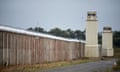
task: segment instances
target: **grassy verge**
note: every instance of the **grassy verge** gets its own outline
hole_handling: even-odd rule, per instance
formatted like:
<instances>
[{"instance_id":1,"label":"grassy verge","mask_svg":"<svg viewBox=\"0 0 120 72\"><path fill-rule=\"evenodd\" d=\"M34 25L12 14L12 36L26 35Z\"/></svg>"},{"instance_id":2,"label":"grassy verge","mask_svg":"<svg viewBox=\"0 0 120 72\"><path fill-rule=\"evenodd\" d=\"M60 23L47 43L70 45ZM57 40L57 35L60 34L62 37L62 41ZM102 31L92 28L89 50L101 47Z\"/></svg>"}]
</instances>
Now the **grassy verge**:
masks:
<instances>
[{"instance_id":1,"label":"grassy verge","mask_svg":"<svg viewBox=\"0 0 120 72\"><path fill-rule=\"evenodd\" d=\"M66 66L77 64L90 62L95 61L97 60L85 59L78 59L80 60L66 61L57 62L49 63L40 64L30 65L21 65L13 66L5 67L1 69L1 72L34 72L40 70L44 70L54 68Z\"/></svg>"},{"instance_id":2,"label":"grassy verge","mask_svg":"<svg viewBox=\"0 0 120 72\"><path fill-rule=\"evenodd\" d=\"M120 60L120 48L114 48L114 58L119 58Z\"/></svg>"}]
</instances>

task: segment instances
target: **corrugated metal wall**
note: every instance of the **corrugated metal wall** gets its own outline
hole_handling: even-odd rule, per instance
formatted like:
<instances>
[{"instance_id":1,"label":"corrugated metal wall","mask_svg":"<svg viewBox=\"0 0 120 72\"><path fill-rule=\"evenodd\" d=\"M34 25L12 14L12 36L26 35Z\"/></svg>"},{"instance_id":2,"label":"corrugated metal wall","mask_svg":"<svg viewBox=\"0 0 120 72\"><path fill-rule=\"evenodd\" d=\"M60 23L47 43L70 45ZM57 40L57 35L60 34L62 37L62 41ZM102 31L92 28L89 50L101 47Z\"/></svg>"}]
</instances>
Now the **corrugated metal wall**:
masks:
<instances>
[{"instance_id":1,"label":"corrugated metal wall","mask_svg":"<svg viewBox=\"0 0 120 72\"><path fill-rule=\"evenodd\" d=\"M11 32L1 31L0 34L0 62L3 63L7 63L11 65L22 64L35 64L47 62L59 61L68 60L77 59L81 57L84 57L84 45L85 47L84 43L77 42L73 42L60 40L53 39L41 37L32 36L28 35L15 33Z\"/></svg>"}]
</instances>

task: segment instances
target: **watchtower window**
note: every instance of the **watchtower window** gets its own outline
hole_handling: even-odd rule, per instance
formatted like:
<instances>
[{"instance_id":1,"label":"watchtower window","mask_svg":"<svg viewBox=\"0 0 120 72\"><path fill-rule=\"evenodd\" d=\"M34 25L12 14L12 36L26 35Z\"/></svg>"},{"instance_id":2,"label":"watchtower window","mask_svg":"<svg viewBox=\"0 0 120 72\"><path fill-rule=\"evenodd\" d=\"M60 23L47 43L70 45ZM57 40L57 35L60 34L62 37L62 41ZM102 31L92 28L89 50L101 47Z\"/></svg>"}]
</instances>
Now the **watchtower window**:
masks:
<instances>
[{"instance_id":1,"label":"watchtower window","mask_svg":"<svg viewBox=\"0 0 120 72\"><path fill-rule=\"evenodd\" d=\"M111 28L109 27L104 27L104 30L111 30Z\"/></svg>"},{"instance_id":2,"label":"watchtower window","mask_svg":"<svg viewBox=\"0 0 120 72\"><path fill-rule=\"evenodd\" d=\"M91 14L88 14L88 16L91 16Z\"/></svg>"},{"instance_id":3,"label":"watchtower window","mask_svg":"<svg viewBox=\"0 0 120 72\"><path fill-rule=\"evenodd\" d=\"M88 16L96 16L96 14L88 14Z\"/></svg>"},{"instance_id":4,"label":"watchtower window","mask_svg":"<svg viewBox=\"0 0 120 72\"><path fill-rule=\"evenodd\" d=\"M96 16L96 14L91 14L94 16Z\"/></svg>"}]
</instances>

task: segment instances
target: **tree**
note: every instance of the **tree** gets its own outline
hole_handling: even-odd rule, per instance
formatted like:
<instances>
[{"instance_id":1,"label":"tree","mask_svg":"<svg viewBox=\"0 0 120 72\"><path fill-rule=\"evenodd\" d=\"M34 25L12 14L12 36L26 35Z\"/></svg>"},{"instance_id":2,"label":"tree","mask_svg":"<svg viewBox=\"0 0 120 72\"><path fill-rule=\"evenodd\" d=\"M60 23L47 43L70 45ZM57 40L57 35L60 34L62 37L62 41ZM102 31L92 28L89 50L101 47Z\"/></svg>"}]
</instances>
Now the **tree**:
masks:
<instances>
[{"instance_id":1,"label":"tree","mask_svg":"<svg viewBox=\"0 0 120 72\"><path fill-rule=\"evenodd\" d=\"M53 28L55 29L51 29L48 33L56 36L62 36L62 30L58 28Z\"/></svg>"},{"instance_id":2,"label":"tree","mask_svg":"<svg viewBox=\"0 0 120 72\"><path fill-rule=\"evenodd\" d=\"M102 44L102 32L99 32L98 35L98 44Z\"/></svg>"},{"instance_id":3,"label":"tree","mask_svg":"<svg viewBox=\"0 0 120 72\"><path fill-rule=\"evenodd\" d=\"M75 34L75 38L79 39L83 39L83 33L79 30L77 30L73 33Z\"/></svg>"},{"instance_id":4,"label":"tree","mask_svg":"<svg viewBox=\"0 0 120 72\"><path fill-rule=\"evenodd\" d=\"M69 38L75 38L74 30L73 32L71 29L67 29L66 31L68 35Z\"/></svg>"},{"instance_id":5,"label":"tree","mask_svg":"<svg viewBox=\"0 0 120 72\"><path fill-rule=\"evenodd\" d=\"M36 27L34 28L31 27L26 30L36 31L34 32L39 32L46 33L46 32L43 28L39 27Z\"/></svg>"},{"instance_id":6,"label":"tree","mask_svg":"<svg viewBox=\"0 0 120 72\"><path fill-rule=\"evenodd\" d=\"M31 30L32 32L33 28L31 27L26 30Z\"/></svg>"},{"instance_id":7,"label":"tree","mask_svg":"<svg viewBox=\"0 0 120 72\"><path fill-rule=\"evenodd\" d=\"M47 33L53 35L67 38L80 39L85 40L85 34L83 30L83 32L79 30L74 31L70 29L64 30L59 29L61 28L54 28L49 31L48 32L43 29L44 28L38 27L34 27L36 28L30 28L26 29L29 30L37 32Z\"/></svg>"},{"instance_id":8,"label":"tree","mask_svg":"<svg viewBox=\"0 0 120 72\"><path fill-rule=\"evenodd\" d=\"M114 31L113 34L113 44L114 48L120 48L120 31Z\"/></svg>"},{"instance_id":9,"label":"tree","mask_svg":"<svg viewBox=\"0 0 120 72\"><path fill-rule=\"evenodd\" d=\"M44 29L40 27L36 27L35 26L34 31L39 32L45 33L47 31L44 31Z\"/></svg>"}]
</instances>

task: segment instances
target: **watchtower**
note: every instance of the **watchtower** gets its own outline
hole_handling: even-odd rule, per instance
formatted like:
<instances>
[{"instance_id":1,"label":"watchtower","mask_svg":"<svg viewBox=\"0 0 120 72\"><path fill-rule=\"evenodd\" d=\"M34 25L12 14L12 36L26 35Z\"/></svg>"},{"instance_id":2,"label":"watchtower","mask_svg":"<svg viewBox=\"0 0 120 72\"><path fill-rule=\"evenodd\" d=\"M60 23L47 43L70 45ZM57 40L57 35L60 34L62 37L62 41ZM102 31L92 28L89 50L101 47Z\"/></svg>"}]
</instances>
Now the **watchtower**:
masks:
<instances>
[{"instance_id":1,"label":"watchtower","mask_svg":"<svg viewBox=\"0 0 120 72\"><path fill-rule=\"evenodd\" d=\"M105 27L103 28L102 37L102 56L113 56L113 38L112 35L113 37L112 32L112 28L110 27Z\"/></svg>"},{"instance_id":2,"label":"watchtower","mask_svg":"<svg viewBox=\"0 0 120 72\"><path fill-rule=\"evenodd\" d=\"M98 44L98 24L97 20L96 11L88 11L87 14L86 29L86 39L85 52L85 56L88 57L99 57L99 53Z\"/></svg>"}]
</instances>

